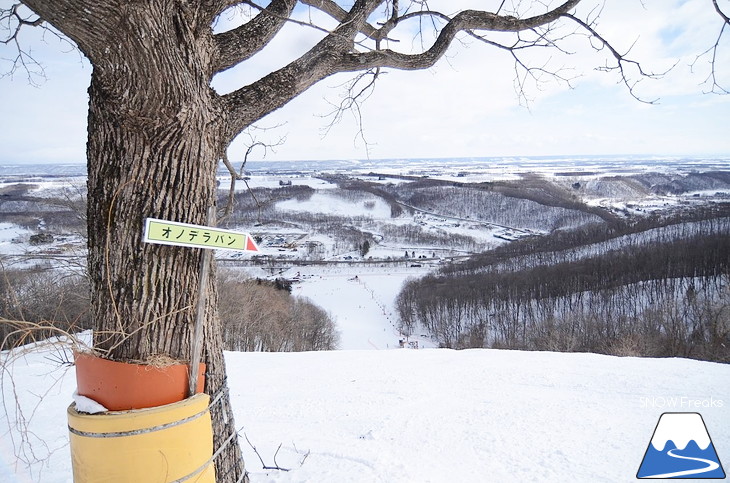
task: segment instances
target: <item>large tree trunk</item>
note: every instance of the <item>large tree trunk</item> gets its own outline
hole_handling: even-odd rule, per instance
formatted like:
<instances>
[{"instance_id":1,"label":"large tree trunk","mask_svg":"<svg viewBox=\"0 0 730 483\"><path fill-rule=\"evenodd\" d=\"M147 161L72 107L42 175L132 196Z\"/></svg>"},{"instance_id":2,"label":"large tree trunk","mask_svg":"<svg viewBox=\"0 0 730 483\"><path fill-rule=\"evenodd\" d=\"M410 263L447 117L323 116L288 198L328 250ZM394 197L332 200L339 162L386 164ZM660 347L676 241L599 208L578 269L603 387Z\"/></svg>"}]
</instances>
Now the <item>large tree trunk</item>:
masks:
<instances>
[{"instance_id":1,"label":"large tree trunk","mask_svg":"<svg viewBox=\"0 0 730 483\"><path fill-rule=\"evenodd\" d=\"M116 360L142 360L159 354L185 361L190 359L190 336L195 315L199 280L200 249L144 244L142 240L144 219L148 217L206 225L207 210L216 200L216 165L222 149L217 121L220 117L205 72L207 49L198 43L195 33L187 30L180 10L152 11L154 7L137 2L125 11L117 28L126 41L108 49L103 60L95 62L91 85L88 133L88 195L89 272L91 276L95 346ZM217 296L214 274L208 282L204 359L207 364L206 392L213 395L226 388L221 334L217 314ZM218 481L238 481L244 472L240 449L235 436L215 462ZM216 450L235 430L227 393L211 410Z\"/></svg>"},{"instance_id":2,"label":"large tree trunk","mask_svg":"<svg viewBox=\"0 0 730 483\"><path fill-rule=\"evenodd\" d=\"M91 275L95 345L116 359L142 359L159 354L190 360L190 333L195 314L201 252L196 249L150 245L142 243L143 221L147 216L203 225L216 197L215 165L227 145L248 126L281 107L325 77L342 72L367 72L375 78L383 67L412 70L428 68L443 56L459 32L477 30L513 32L535 29L566 16L581 0L570 0L542 14L524 19L482 11L462 10L444 24L432 45L420 53L399 53L380 45L401 22L412 15L432 15L398 7L398 2L359 0L346 9L331 1L299 0L336 20L339 25L296 60L254 82L220 97L209 89L212 75L249 60L275 37L298 2L291 0L273 0L254 18L233 30L214 35L210 24L230 6L254 3L225 0L22 0L35 12L75 42L94 66L90 97L88 157L89 179L89 271ZM208 281L209 297L205 310L204 360L208 363L207 392L214 394L226 386L214 283ZM227 446L216 462L219 481L234 481L245 474L237 443ZM235 430L228 400L224 397L223 403L212 408L216 449ZM392 10L391 18L376 28L367 21L381 4ZM546 29L546 37L502 47L516 55L517 49L551 43ZM352 86L350 101L355 102L371 90ZM600 44L615 53L621 72L626 61L600 37ZM569 16L593 36L597 35L588 24ZM447 16L434 12L432 17L443 20ZM38 23L25 20L22 27Z\"/></svg>"}]
</instances>

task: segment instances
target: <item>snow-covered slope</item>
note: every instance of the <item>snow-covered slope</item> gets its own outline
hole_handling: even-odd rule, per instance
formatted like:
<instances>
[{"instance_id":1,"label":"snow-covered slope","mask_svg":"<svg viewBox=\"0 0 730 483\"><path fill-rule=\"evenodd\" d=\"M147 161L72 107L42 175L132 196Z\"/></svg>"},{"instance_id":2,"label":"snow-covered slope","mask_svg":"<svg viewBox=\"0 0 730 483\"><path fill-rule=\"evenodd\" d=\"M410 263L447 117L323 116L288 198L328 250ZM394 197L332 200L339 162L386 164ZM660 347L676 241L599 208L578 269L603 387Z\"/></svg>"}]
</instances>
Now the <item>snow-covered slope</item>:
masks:
<instances>
[{"instance_id":1,"label":"snow-covered slope","mask_svg":"<svg viewBox=\"0 0 730 483\"><path fill-rule=\"evenodd\" d=\"M633 480L660 414L668 410L699 410L688 401L697 401L722 460L730 458L730 429L727 406L703 409L702 404L730 403L730 366L677 359L661 360L621 358L588 354L567 354L485 350L452 351L448 350L403 350L290 354L228 354L230 366L246 367L246 373L231 383L233 396L247 403L237 407L236 419L269 465L279 443L283 443L276 462L293 470L289 473L263 472L250 448L244 448L253 481L297 481L470 482L493 481L617 482ZM672 397L679 397L677 408L659 407Z\"/></svg>"},{"instance_id":2,"label":"snow-covered slope","mask_svg":"<svg viewBox=\"0 0 730 483\"><path fill-rule=\"evenodd\" d=\"M730 461L730 427L728 416L730 401L730 366L682 359L636 359L597 355L487 350L402 350L294 353L227 353L229 380L237 423L268 466L278 465L291 471L265 470L244 437L241 441L252 482L481 482L485 481L614 482L633 481L660 415L668 410L701 412L721 461ZM73 370L57 370L45 353L33 353L4 368L3 395L11 420L0 414L0 482L42 481L51 483L71 481L65 411L75 387ZM28 423L23 437L16 420L10 375ZM28 469L23 462L41 459Z\"/></svg>"}]
</instances>

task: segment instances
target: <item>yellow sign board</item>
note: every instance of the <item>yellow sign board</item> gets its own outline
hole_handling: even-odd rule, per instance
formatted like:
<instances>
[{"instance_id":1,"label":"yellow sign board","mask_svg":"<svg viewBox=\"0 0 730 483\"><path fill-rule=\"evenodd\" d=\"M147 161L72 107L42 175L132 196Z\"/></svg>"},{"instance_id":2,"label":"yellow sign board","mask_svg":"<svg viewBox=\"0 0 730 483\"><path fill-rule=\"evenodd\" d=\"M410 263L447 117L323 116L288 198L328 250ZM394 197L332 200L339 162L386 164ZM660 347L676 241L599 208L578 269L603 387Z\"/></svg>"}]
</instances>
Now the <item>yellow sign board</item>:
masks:
<instances>
[{"instance_id":1,"label":"yellow sign board","mask_svg":"<svg viewBox=\"0 0 730 483\"><path fill-rule=\"evenodd\" d=\"M258 252L259 250L252 236L245 233L197 225L147 218L145 225L144 242L167 245L215 249Z\"/></svg>"}]
</instances>

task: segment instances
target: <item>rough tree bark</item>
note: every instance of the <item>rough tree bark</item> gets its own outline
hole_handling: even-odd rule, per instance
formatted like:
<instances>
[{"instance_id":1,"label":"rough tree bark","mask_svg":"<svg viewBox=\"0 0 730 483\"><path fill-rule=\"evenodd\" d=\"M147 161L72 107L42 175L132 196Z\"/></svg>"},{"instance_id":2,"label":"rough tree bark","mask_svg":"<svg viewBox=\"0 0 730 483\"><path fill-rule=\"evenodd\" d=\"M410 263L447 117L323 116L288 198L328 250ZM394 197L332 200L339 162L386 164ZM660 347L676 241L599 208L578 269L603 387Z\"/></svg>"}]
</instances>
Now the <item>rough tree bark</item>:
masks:
<instances>
[{"instance_id":1,"label":"rough tree bark","mask_svg":"<svg viewBox=\"0 0 730 483\"><path fill-rule=\"evenodd\" d=\"M213 45L209 38L196 31L195 12L176 2L119 2L114 20L105 13L105 22L95 23L95 30L86 30L84 13L72 12L74 21L83 24L76 42L92 61L93 71L89 99L87 158L88 170L88 264L93 296L92 313L95 330L94 347L116 360L143 360L158 353L185 361L190 359L190 333L194 321L201 250L145 244L142 240L144 218L149 217L206 225L208 207L216 204L216 165L224 147L220 127L220 105L209 86ZM221 336L215 306L217 302L213 275L209 280L203 361L207 363L206 392L212 395L226 388ZM239 445L235 437L215 462L219 481L238 481L245 472ZM219 448L236 429L227 396L212 410L215 447ZM46 6L32 5L42 16ZM89 37L103 37L103 50L98 39L85 40Z\"/></svg>"},{"instance_id":2,"label":"rough tree bark","mask_svg":"<svg viewBox=\"0 0 730 483\"><path fill-rule=\"evenodd\" d=\"M123 17L131 20L123 35L142 36L138 45L123 44L119 51L107 53L103 65L95 64L91 83L88 134L88 211L89 263L94 303L95 347L117 360L144 359L152 355L163 354L182 360L190 359L190 338L195 312L201 250L144 244L141 240L144 218L151 217L205 225L208 207L216 203L216 168L222 145L216 122L219 116L201 64L204 50L197 48L192 33L179 31L186 25L185 21L166 23L174 12L152 12L147 8L130 8ZM212 395L225 388L225 373L220 326L217 322L214 276L208 279L207 318L203 358L207 365L205 392ZM220 458L216 458L216 470L220 481L236 481L244 471L240 448L234 439ZM223 397L221 410L212 410L215 447L220 447L235 430L228 397Z\"/></svg>"}]
</instances>

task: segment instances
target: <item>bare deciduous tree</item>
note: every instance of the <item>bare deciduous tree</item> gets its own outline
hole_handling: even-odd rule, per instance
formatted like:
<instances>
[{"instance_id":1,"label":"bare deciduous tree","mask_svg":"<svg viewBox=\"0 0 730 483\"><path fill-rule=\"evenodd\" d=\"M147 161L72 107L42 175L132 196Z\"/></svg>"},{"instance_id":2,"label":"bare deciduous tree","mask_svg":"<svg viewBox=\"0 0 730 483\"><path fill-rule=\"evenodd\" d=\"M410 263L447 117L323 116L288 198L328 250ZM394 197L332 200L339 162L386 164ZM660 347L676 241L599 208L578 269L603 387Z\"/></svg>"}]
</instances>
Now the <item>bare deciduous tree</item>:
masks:
<instances>
[{"instance_id":1,"label":"bare deciduous tree","mask_svg":"<svg viewBox=\"0 0 730 483\"><path fill-rule=\"evenodd\" d=\"M195 317L200 251L173 247L144 245L140 238L146 216L204 225L216 197L216 167L231 142L243 131L323 79L338 73L352 73L355 80L339 109L353 107L368 94L384 69L416 70L433 66L456 40L471 35L514 56L520 90L526 80L549 76L569 82L560 70L543 63L532 64L523 54L529 50L563 50L563 41L580 32L596 40L594 47L611 50L612 57L604 70L618 70L633 96L636 76L652 75L614 48L597 31L594 11L578 15L576 7L591 0L515 2L511 12L498 0L490 2L493 11L460 9L458 4L449 5L449 13L431 10L427 1L367 0L340 2L332 0L272 0L264 6L250 0L156 0L142 1L96 0L22 0L0 10L0 25L4 30L2 42L18 54L10 57L12 69L36 70L37 62L21 44L19 33L27 27L40 27L71 40L92 64L87 143L88 187L88 262L92 291L92 318L96 333L95 347L118 359L142 359L159 353L183 360L190 358L190 328ZM251 83L222 96L210 87L215 74L245 63L272 41L288 22L296 22L321 33L319 40L298 58ZM209 279L204 354L209 370L205 389L212 394L226 387L220 328L216 311L215 277ZM237 481L246 476L237 443L227 447L215 463L219 481ZM233 418L226 398L213 412L216 449L226 441L233 430ZM250 10L248 21L230 31L216 32L213 27L220 15L242 5ZM309 8L329 19L319 24L292 19L295 8ZM411 40L415 29L418 41L397 43L399 38Z\"/></svg>"}]
</instances>

